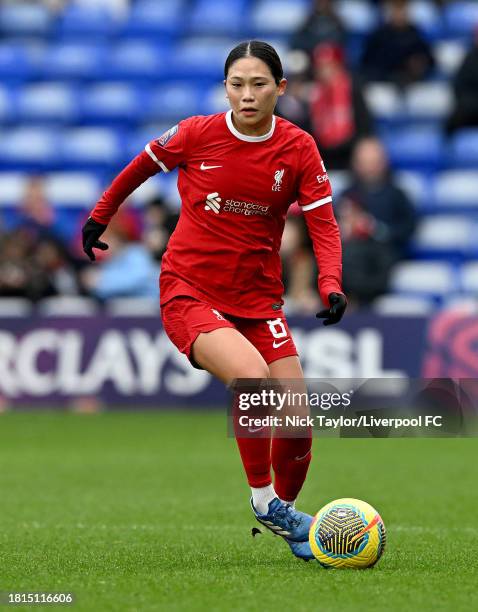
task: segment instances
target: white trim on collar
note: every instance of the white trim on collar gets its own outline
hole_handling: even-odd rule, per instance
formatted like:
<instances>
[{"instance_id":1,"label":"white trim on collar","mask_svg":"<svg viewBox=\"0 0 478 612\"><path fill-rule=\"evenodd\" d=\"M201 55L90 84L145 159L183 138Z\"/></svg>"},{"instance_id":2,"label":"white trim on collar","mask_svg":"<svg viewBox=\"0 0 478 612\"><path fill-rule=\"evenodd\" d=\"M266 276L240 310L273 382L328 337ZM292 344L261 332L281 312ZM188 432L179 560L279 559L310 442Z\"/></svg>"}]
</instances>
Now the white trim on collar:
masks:
<instances>
[{"instance_id":1,"label":"white trim on collar","mask_svg":"<svg viewBox=\"0 0 478 612\"><path fill-rule=\"evenodd\" d=\"M250 142L261 142L267 140L272 137L275 129L276 118L274 114L272 117L272 125L270 130L266 134L258 136L250 136L243 134L236 129L233 123L232 118L232 110L228 110L226 114L226 120L227 126L233 135L239 139L243 141Z\"/></svg>"}]
</instances>

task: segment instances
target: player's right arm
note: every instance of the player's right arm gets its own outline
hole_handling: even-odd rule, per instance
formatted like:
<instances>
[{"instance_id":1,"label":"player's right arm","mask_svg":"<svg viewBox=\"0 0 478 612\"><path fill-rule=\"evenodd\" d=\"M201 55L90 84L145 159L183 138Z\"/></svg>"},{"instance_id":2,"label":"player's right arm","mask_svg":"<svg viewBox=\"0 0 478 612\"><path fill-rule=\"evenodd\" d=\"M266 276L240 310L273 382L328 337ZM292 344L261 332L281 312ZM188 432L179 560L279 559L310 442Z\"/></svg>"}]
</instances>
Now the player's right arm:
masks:
<instances>
[{"instance_id":1,"label":"player's right arm","mask_svg":"<svg viewBox=\"0 0 478 612\"><path fill-rule=\"evenodd\" d=\"M185 137L190 120L186 120L173 127L159 138L147 144L144 151L134 158L115 178L99 199L82 229L83 249L92 262L96 259L94 249L106 250L109 246L99 239L106 229L108 224L124 200L128 197L143 183L149 178L160 171L168 172L184 161L186 157L186 141Z\"/></svg>"}]
</instances>

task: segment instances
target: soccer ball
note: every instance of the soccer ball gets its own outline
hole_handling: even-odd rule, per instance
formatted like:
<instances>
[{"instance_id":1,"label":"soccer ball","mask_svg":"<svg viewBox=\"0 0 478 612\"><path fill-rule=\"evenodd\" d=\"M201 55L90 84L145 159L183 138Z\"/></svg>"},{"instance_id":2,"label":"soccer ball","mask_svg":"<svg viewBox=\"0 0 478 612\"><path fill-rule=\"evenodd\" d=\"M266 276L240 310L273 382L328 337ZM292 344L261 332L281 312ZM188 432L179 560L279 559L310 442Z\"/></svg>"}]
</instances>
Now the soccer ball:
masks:
<instances>
[{"instance_id":1,"label":"soccer ball","mask_svg":"<svg viewBox=\"0 0 478 612\"><path fill-rule=\"evenodd\" d=\"M328 568L354 568L363 569L373 566L380 558L384 550L386 539L386 530L382 519L376 510L369 504L361 500L349 498L343 498L331 502L323 507L316 515L310 528L309 535L309 541L313 554L322 566Z\"/></svg>"}]
</instances>

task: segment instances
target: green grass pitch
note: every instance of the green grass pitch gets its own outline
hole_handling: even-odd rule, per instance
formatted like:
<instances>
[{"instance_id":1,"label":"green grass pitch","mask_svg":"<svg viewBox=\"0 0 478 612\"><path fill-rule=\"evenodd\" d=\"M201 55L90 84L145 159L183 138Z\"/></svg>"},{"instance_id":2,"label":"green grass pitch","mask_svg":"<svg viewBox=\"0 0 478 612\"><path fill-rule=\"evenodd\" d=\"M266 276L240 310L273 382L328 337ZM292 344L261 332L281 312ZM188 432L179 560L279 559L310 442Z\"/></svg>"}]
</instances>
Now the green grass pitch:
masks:
<instances>
[{"instance_id":1,"label":"green grass pitch","mask_svg":"<svg viewBox=\"0 0 478 612\"><path fill-rule=\"evenodd\" d=\"M295 611L477 610L478 513L477 439L398 439L390 440L314 439L314 460L298 506L312 513L334 498L357 497L368 501L380 511L389 532L385 555L374 569L364 571L324 570L316 563L295 560L283 540L268 533L251 538L251 528L256 525L248 506L248 491L234 441L227 438L224 414L199 412L128 413L90 415L42 413L8 413L0 416L0 591L71 592L76 595L75 611L222 610Z\"/></svg>"}]
</instances>

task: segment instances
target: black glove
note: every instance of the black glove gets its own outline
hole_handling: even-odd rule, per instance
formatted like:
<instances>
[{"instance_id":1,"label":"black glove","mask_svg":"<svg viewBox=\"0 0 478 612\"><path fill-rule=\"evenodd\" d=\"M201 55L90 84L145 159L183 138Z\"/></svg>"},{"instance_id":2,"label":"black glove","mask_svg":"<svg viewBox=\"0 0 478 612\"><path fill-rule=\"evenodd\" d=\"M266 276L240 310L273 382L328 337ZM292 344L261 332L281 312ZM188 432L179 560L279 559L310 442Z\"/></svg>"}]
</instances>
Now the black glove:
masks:
<instances>
[{"instance_id":1,"label":"black glove","mask_svg":"<svg viewBox=\"0 0 478 612\"><path fill-rule=\"evenodd\" d=\"M328 299L329 299L330 307L329 309L325 309L316 314L316 317L325 319L322 324L326 326L338 323L341 319L346 309L347 303L345 295L341 293L336 293L334 292L329 294Z\"/></svg>"},{"instance_id":2,"label":"black glove","mask_svg":"<svg viewBox=\"0 0 478 612\"><path fill-rule=\"evenodd\" d=\"M90 216L82 229L83 249L92 262L96 260L95 253L93 252L93 248L97 248L104 251L108 249L108 244L99 240L99 238L108 226L97 222Z\"/></svg>"}]
</instances>

